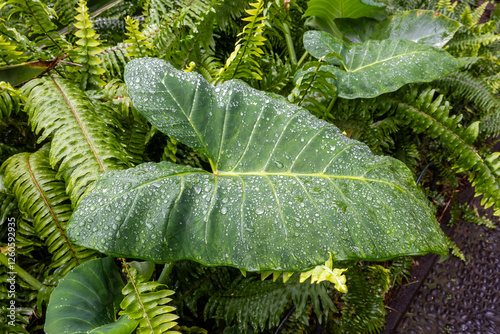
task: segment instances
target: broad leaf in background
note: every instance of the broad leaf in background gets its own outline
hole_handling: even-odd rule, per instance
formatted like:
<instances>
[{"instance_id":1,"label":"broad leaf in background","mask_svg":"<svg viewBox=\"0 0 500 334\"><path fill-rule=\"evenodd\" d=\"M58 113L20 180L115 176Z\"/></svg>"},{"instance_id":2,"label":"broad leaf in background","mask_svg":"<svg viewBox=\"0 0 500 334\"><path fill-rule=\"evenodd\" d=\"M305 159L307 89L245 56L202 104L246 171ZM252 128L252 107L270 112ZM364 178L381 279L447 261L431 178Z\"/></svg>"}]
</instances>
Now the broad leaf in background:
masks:
<instances>
[{"instance_id":1,"label":"broad leaf in background","mask_svg":"<svg viewBox=\"0 0 500 334\"><path fill-rule=\"evenodd\" d=\"M125 79L134 105L157 129L205 154L213 172L165 162L143 164L131 169L105 173L78 206L69 224L69 236L75 242L111 255L147 259L156 263L189 259L208 265L229 265L248 271L278 270L303 271L326 262L331 252L333 260L383 260L403 255L447 252L446 240L409 170L395 158L374 156L364 144L347 138L333 125L315 118L304 109L290 104L283 98L262 93L239 81L229 81L213 88L200 74L178 71L165 61L147 58L134 60L127 65Z\"/></svg>"},{"instance_id":2,"label":"broad leaf in background","mask_svg":"<svg viewBox=\"0 0 500 334\"><path fill-rule=\"evenodd\" d=\"M117 322L116 315L120 309L119 305L123 297L121 291L124 285L117 267L114 263L114 259L109 257L89 261L75 268L62 279L51 295L46 315L45 330L46 334L83 333L96 333L128 334L133 332L140 322L123 315Z\"/></svg>"},{"instance_id":3,"label":"broad leaf in background","mask_svg":"<svg viewBox=\"0 0 500 334\"><path fill-rule=\"evenodd\" d=\"M307 24L307 25L334 35L340 38L342 35L335 24L334 20L338 18L356 18L365 17L374 18L380 20L386 18L385 9L386 5L369 0L310 0L307 5L308 8L304 14L305 17L311 17Z\"/></svg>"},{"instance_id":4,"label":"broad leaf in background","mask_svg":"<svg viewBox=\"0 0 500 334\"><path fill-rule=\"evenodd\" d=\"M317 59L334 53L339 55L343 59L341 67L334 70L334 74L338 77L337 86L338 96L347 99L375 97L385 93L394 91L406 84L416 82L429 82L443 77L459 69L461 63L445 51L435 47L419 44L402 39L396 39L377 41L369 40L361 44L349 45L328 33L316 31L309 31L304 34L304 45L306 50ZM326 62L332 58L332 63L336 65L340 59L333 57L325 57Z\"/></svg>"},{"instance_id":5,"label":"broad leaf in background","mask_svg":"<svg viewBox=\"0 0 500 334\"><path fill-rule=\"evenodd\" d=\"M429 10L413 10L400 13L381 21L365 18L352 19L350 18L342 18L335 20L337 27L344 35L348 39L355 43L362 43L368 40L405 39L417 43L438 47L443 47L453 36L460 26L460 23L445 16Z\"/></svg>"}]
</instances>

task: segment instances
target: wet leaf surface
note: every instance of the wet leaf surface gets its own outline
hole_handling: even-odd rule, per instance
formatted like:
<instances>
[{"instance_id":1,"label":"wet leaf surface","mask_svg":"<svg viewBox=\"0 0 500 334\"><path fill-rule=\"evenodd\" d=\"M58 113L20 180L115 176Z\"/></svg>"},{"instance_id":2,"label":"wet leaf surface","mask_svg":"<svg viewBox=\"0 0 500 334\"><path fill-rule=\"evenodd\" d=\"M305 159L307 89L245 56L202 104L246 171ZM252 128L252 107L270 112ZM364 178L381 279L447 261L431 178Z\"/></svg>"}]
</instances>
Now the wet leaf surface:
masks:
<instances>
[{"instance_id":1,"label":"wet leaf surface","mask_svg":"<svg viewBox=\"0 0 500 334\"><path fill-rule=\"evenodd\" d=\"M187 259L195 260L206 265L229 265L248 271L271 270L303 271L325 262L331 253L334 260L382 260L409 254L446 253L447 247L444 236L407 168L395 159L373 155L364 144L348 139L333 125L316 118L303 109L290 104L284 99L259 92L238 81L230 81L216 87L211 86L199 74L179 72L166 62L155 59L138 59L128 64L125 78L134 106L158 129L206 154L214 172L164 162L143 164L131 169L105 173L97 183L94 190L81 201L69 224L69 234L73 241L110 255L147 259L157 263Z\"/></svg>"}]
</instances>

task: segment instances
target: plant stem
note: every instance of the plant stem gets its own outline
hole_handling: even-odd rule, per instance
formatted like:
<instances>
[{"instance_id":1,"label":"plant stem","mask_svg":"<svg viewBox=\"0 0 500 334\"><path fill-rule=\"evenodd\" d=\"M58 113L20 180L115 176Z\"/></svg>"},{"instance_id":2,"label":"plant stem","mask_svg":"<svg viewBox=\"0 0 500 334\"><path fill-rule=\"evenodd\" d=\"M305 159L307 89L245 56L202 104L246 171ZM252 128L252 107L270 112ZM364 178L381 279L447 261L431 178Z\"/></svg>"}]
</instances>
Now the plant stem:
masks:
<instances>
[{"instance_id":1,"label":"plant stem","mask_svg":"<svg viewBox=\"0 0 500 334\"><path fill-rule=\"evenodd\" d=\"M158 283L162 284L166 284L167 279L170 274L172 271L174 264L174 262L170 262L165 264L163 269L158 279Z\"/></svg>"},{"instance_id":2,"label":"plant stem","mask_svg":"<svg viewBox=\"0 0 500 334\"><path fill-rule=\"evenodd\" d=\"M38 291L44 287L44 285L18 265L14 263L9 263L9 261L7 257L2 253L0 253L0 263L6 266L7 270L10 272L15 272L17 276L21 277L21 279L30 285Z\"/></svg>"},{"instance_id":3,"label":"plant stem","mask_svg":"<svg viewBox=\"0 0 500 334\"><path fill-rule=\"evenodd\" d=\"M297 64L298 67L300 67L302 63L303 63L305 59L309 54L306 50L305 52L300 59Z\"/></svg>"},{"instance_id":4,"label":"plant stem","mask_svg":"<svg viewBox=\"0 0 500 334\"><path fill-rule=\"evenodd\" d=\"M297 63L297 58L292 39L288 24L287 23L283 23L283 29L285 33L285 38L287 45L290 58L292 65L296 65Z\"/></svg>"}]
</instances>

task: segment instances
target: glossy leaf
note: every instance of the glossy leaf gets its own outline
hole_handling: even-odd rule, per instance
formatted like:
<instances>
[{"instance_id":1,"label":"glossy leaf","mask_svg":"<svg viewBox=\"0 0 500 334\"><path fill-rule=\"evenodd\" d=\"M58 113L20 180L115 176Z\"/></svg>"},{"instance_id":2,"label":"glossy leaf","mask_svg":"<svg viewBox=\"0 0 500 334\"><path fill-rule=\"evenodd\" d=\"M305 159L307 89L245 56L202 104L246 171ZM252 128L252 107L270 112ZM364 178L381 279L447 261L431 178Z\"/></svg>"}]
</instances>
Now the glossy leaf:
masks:
<instances>
[{"instance_id":1,"label":"glossy leaf","mask_svg":"<svg viewBox=\"0 0 500 334\"><path fill-rule=\"evenodd\" d=\"M316 58L326 56L325 60L337 65L339 60L336 56L329 57L331 53L339 55L342 59L340 68L334 69L334 74L338 77L337 86L338 96L349 99L360 98L372 98L388 92L392 92L409 83L420 82L429 82L443 77L457 70L461 65L459 61L445 51L435 47L420 44L400 39L376 41L369 40L361 44L349 45L327 33L315 31L307 31L304 36L304 45L307 51Z\"/></svg>"},{"instance_id":2,"label":"glossy leaf","mask_svg":"<svg viewBox=\"0 0 500 334\"><path fill-rule=\"evenodd\" d=\"M460 23L434 11L417 9L400 13L381 21L365 18L352 19L350 18L343 18L335 20L336 25L346 38L355 43L361 43L370 40L405 39L416 43L439 47L443 47L453 36L460 26Z\"/></svg>"},{"instance_id":3,"label":"glossy leaf","mask_svg":"<svg viewBox=\"0 0 500 334\"><path fill-rule=\"evenodd\" d=\"M355 18L366 17L378 19L385 19L385 9L386 5L369 0L310 0L307 5L308 7L304 15L306 17L311 17L308 23L310 26L337 36L342 38L342 35L335 24L334 20L338 18Z\"/></svg>"},{"instance_id":4,"label":"glossy leaf","mask_svg":"<svg viewBox=\"0 0 500 334\"><path fill-rule=\"evenodd\" d=\"M99 333L128 334L133 332L138 325L138 321L123 316L116 322L116 315L120 309L119 305L123 297L121 291L124 285L113 258L102 258L89 261L75 268L62 279L51 295L46 315L45 330L46 334L83 333Z\"/></svg>"},{"instance_id":5,"label":"glossy leaf","mask_svg":"<svg viewBox=\"0 0 500 334\"><path fill-rule=\"evenodd\" d=\"M48 61L44 61L40 60L40 61L21 63L23 64L9 65L0 67L0 80L8 83L12 86L18 86L25 82L35 78L46 72L52 65L52 62Z\"/></svg>"},{"instance_id":6,"label":"glossy leaf","mask_svg":"<svg viewBox=\"0 0 500 334\"><path fill-rule=\"evenodd\" d=\"M164 162L143 164L131 169L105 173L96 184L94 190L81 201L70 221L69 235L75 242L111 255L147 259L156 263L190 259L209 265L229 265L248 271L278 270L303 271L325 262L331 253L334 260L382 260L409 254L446 253L447 248L444 236L407 168L395 159L373 155L364 144L348 139L333 125L316 118L303 109L288 103L285 99L257 91L238 81L230 81L214 88L198 74L179 71L164 61L153 59L138 59L127 64L125 79L134 105L157 129L205 154L214 172Z\"/></svg>"}]
</instances>

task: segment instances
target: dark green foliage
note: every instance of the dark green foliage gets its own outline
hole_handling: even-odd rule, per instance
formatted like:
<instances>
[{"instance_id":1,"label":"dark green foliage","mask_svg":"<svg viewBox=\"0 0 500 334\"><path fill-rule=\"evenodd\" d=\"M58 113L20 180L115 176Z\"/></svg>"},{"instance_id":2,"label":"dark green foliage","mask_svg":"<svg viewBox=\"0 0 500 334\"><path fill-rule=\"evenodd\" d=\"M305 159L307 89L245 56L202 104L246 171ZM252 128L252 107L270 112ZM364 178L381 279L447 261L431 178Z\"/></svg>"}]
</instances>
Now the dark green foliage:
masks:
<instances>
[{"instance_id":1,"label":"dark green foliage","mask_svg":"<svg viewBox=\"0 0 500 334\"><path fill-rule=\"evenodd\" d=\"M328 283L313 284L298 282L298 276L292 278L286 283L282 283L280 279L275 282L269 279L261 281L259 277L252 276L246 279L241 278L235 280L230 287L210 297L205 308L205 318L213 317L219 321L223 320L228 325L236 323L241 331L246 331L248 324L255 330L260 331L276 327L280 322L281 317L292 305L296 307L297 314L301 315L310 299L317 317L322 318L322 310L325 313L337 311L328 294Z\"/></svg>"},{"instance_id":2,"label":"dark green foliage","mask_svg":"<svg viewBox=\"0 0 500 334\"><path fill-rule=\"evenodd\" d=\"M58 177L62 177L66 182L66 189L74 206L87 187L96 179L98 174L111 169L123 168L128 162L117 139L117 135L108 124L119 125L103 105L92 103L81 90L69 81L51 76L34 80L25 86L23 92L27 97L25 109L28 114L35 133L41 134L40 142L49 136L52 136L52 146L49 157L51 166L58 169ZM73 145L71 149L66 149L69 142Z\"/></svg>"},{"instance_id":3,"label":"dark green foliage","mask_svg":"<svg viewBox=\"0 0 500 334\"><path fill-rule=\"evenodd\" d=\"M454 167L460 171L473 170L469 177L473 183L477 195L484 194L482 202L486 207L493 206L497 212L500 208L500 185L498 179L500 172L500 163L498 159L500 153L494 153L485 158L481 157L476 151L473 144L478 135L479 129L479 123L474 123L465 128L460 125L461 116L449 116L451 106L447 101L443 102L443 95L435 96L435 91L427 88L421 92L417 89L413 89L401 98L389 98L395 103L397 115L407 123L412 125L414 131L418 133L426 131L431 138L439 137L441 145L448 150L448 159L458 158Z\"/></svg>"},{"instance_id":4,"label":"dark green foliage","mask_svg":"<svg viewBox=\"0 0 500 334\"><path fill-rule=\"evenodd\" d=\"M432 83L433 86L441 88L449 95L459 102L461 98L467 102L472 102L476 108L477 108L483 113L493 114L496 111L500 110L500 100L486 83L480 78L468 72L456 72L442 79L437 80Z\"/></svg>"},{"instance_id":5,"label":"dark green foliage","mask_svg":"<svg viewBox=\"0 0 500 334\"><path fill-rule=\"evenodd\" d=\"M7 160L0 175L0 236L5 233L9 217L16 220L17 263L44 286L39 290L18 278L16 325L10 332L31 333L43 331L45 306L53 289L70 268L100 254L66 242L63 231L74 206L89 191L102 171L120 169L147 161L165 161L211 171L208 159L197 151L156 130L132 105L123 78L125 65L133 58L149 55L166 59L177 68L200 73L212 84L238 77L259 90L281 95L341 129L347 137L365 142L375 154L392 156L402 161L412 170L414 178L431 162L419 184L434 204L428 203L431 211L451 205L452 221L460 219L494 228L491 220L466 204L457 204L451 192L459 186L459 175L467 175L474 183L477 194L483 193L483 203L493 206L498 215L500 206L500 154L490 154L490 138L500 134L498 55L499 43L497 17L487 17L486 3L478 7L473 1L425 0L387 1L389 15L416 8L434 10L460 22L462 27L443 48L463 64L461 70L427 85L435 90L417 85L371 99L348 100L337 97L337 79L322 60L316 61L304 51L303 34L313 26L338 32L325 8L345 4L340 16L349 17L352 6L374 11L369 15L385 15L380 7L364 6L370 2L336 0L298 1L262 0L251 6L247 0L147 0L89 2L89 10L77 7L77 0L5 0L0 7L0 82L3 66L41 60L52 61L43 77L13 88L0 83L0 164ZM346 272L348 293L343 295L328 284L299 284L297 275L287 282L260 281L256 274L248 273L245 279L237 269L226 267L204 267L188 260L169 264L161 275L159 264L148 281L129 272L126 312L134 313L141 301L151 297L150 317L136 314L150 334L146 319L155 319L151 311L162 311L160 322L171 326L174 315L165 312L165 300L177 308L183 332L203 333L272 332L294 304L297 308L281 333L312 333L320 318L325 331L333 333L376 333L382 328L385 313L384 300L387 288L404 283L413 259L406 257L372 265L349 264ZM5 288L6 266L0 267L0 300L9 303ZM129 15L138 20L127 30L124 18ZM453 254L464 257L454 243L447 240ZM176 293L172 296L157 280L167 284ZM0 312L2 326L7 320L4 307Z\"/></svg>"},{"instance_id":6,"label":"dark green foliage","mask_svg":"<svg viewBox=\"0 0 500 334\"><path fill-rule=\"evenodd\" d=\"M386 312L386 308L384 302L384 295L389 289L391 282L391 271L379 265L374 265L363 267L359 265L354 265L346 272L348 291L342 298L345 305L341 310L342 316L338 325L343 333L358 333L362 332L369 333L378 333L383 328Z\"/></svg>"},{"instance_id":7,"label":"dark green foliage","mask_svg":"<svg viewBox=\"0 0 500 334\"><path fill-rule=\"evenodd\" d=\"M65 265L65 273L81 262L85 261L94 256L94 252L70 243L65 234L65 227L72 213L71 204L65 190L64 183L56 179L56 174L52 169L49 163L49 144L44 147L34 154L22 153L9 158L2 167L5 171L5 185L16 197L19 209L27 219L31 219L37 237L45 242L48 251L54 255L49 268L55 268Z\"/></svg>"},{"instance_id":8,"label":"dark green foliage","mask_svg":"<svg viewBox=\"0 0 500 334\"><path fill-rule=\"evenodd\" d=\"M460 218L467 222L479 225L483 225L489 228L496 228L496 225L489 219L484 216L480 216L478 213L477 208L472 209L467 203L457 203L452 206L451 212L452 216L449 224L453 224L457 223Z\"/></svg>"}]
</instances>

